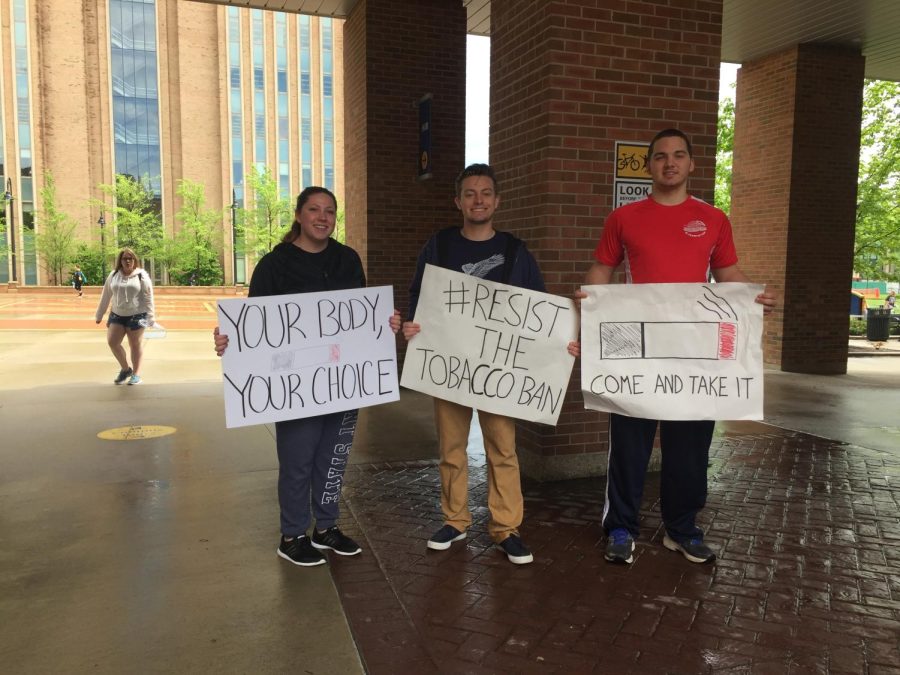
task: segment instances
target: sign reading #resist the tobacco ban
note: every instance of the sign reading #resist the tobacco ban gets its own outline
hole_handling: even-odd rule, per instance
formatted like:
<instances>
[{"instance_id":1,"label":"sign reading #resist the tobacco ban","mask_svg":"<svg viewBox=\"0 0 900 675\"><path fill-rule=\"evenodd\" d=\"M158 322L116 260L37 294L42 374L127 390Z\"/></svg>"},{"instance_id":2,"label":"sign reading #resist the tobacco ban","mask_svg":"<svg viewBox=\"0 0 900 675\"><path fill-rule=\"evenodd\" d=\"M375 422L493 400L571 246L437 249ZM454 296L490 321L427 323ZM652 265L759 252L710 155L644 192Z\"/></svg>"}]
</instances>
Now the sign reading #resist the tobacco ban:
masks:
<instances>
[{"instance_id":1,"label":"sign reading #resist the tobacco ban","mask_svg":"<svg viewBox=\"0 0 900 675\"><path fill-rule=\"evenodd\" d=\"M568 342L577 339L578 319L574 303L569 299L498 283L428 265L425 270L415 318L422 331L409 342L401 380L403 386L480 410L552 425L558 420L574 361L567 351Z\"/></svg>"},{"instance_id":2,"label":"sign reading #resist the tobacco ban","mask_svg":"<svg viewBox=\"0 0 900 675\"><path fill-rule=\"evenodd\" d=\"M399 400L395 338L389 327L389 319L393 312L393 294L391 286L358 289L225 300L218 301L219 331L230 339L222 359L226 423L229 428L307 417Z\"/></svg>"},{"instance_id":3,"label":"sign reading #resist the tobacco ban","mask_svg":"<svg viewBox=\"0 0 900 675\"><path fill-rule=\"evenodd\" d=\"M673 420L758 420L763 418L762 306L754 301L764 286L744 283L715 283L677 284L590 285L581 289L588 294L581 302L582 386L586 408L650 419Z\"/></svg>"}]
</instances>

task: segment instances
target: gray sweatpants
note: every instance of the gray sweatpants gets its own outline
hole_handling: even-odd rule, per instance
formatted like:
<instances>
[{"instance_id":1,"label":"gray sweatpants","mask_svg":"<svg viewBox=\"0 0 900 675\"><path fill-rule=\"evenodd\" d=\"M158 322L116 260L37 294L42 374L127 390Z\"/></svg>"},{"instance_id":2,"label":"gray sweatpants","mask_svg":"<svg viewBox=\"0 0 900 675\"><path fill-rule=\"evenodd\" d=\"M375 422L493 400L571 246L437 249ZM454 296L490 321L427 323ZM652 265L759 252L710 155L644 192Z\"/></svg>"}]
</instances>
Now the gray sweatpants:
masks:
<instances>
[{"instance_id":1,"label":"gray sweatpants","mask_svg":"<svg viewBox=\"0 0 900 675\"><path fill-rule=\"evenodd\" d=\"M358 410L353 410L276 423L276 443L279 462L278 492L281 516L281 531L284 536L293 537L306 534L311 522L311 514L315 518L317 529L324 530L333 526L339 518L339 503L344 473L352 445L358 414Z\"/></svg>"}]
</instances>

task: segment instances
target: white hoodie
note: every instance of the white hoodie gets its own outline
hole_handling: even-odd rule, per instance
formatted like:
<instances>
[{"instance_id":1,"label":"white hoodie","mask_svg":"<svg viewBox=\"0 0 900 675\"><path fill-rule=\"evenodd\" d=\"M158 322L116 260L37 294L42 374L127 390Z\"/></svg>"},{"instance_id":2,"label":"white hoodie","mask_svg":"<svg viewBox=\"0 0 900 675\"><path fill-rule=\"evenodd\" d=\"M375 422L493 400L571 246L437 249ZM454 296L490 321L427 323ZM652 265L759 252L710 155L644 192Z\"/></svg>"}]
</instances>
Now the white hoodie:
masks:
<instances>
[{"instance_id":1,"label":"white hoodie","mask_svg":"<svg viewBox=\"0 0 900 675\"><path fill-rule=\"evenodd\" d=\"M96 322L101 321L111 300L112 304L111 311L120 316L131 316L142 313L147 313L147 327L154 325L154 304L152 284L146 271L138 267L130 275L126 276L120 270L113 271L106 279L95 317Z\"/></svg>"}]
</instances>

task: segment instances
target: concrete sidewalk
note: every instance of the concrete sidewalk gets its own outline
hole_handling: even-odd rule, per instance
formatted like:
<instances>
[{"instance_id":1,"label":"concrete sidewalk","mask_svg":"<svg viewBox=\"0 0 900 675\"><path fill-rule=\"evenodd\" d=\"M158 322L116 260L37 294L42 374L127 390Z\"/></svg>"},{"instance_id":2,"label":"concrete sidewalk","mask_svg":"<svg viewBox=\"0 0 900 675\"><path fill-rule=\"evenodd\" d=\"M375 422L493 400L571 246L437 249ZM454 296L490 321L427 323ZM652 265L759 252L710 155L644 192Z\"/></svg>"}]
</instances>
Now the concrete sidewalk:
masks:
<instances>
[{"instance_id":1,"label":"concrete sidewalk","mask_svg":"<svg viewBox=\"0 0 900 675\"><path fill-rule=\"evenodd\" d=\"M720 424L713 447L709 501L702 520L721 559L713 566L695 566L661 547L656 478L648 480L636 563L624 569L603 563L600 524L604 479L525 484L526 514L523 536L536 553L534 565L512 567L487 539L484 459L473 452L470 480L475 523L467 539L445 552L425 552L424 541L441 523L435 441L429 398L405 391L400 403L363 411L345 488L342 527L364 545L363 555L312 569L294 569L273 554L278 540L276 461L270 428L224 429L219 363L212 351L209 330L170 330L166 339L149 341L142 386L112 386L116 367L98 327L81 330L0 330L0 514L0 662L9 673L228 672L393 673L760 672L900 673L900 430L898 426L900 358L852 359L846 376L801 376L769 370L766 378L766 423ZM153 438L102 440L96 434L111 428L173 427L174 433Z\"/></svg>"}]
</instances>

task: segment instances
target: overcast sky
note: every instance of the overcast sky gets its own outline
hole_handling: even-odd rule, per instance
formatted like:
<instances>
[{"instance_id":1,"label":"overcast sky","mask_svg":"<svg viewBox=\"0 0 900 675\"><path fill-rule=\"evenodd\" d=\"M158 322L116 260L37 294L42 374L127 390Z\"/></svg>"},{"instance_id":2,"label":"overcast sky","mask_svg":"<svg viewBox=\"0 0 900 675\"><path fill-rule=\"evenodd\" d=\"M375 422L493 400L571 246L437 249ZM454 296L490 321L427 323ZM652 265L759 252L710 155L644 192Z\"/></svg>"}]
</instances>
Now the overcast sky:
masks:
<instances>
[{"instance_id":1,"label":"overcast sky","mask_svg":"<svg viewBox=\"0 0 900 675\"><path fill-rule=\"evenodd\" d=\"M488 162L489 104L489 84L490 40L486 37L468 35L467 51L467 87L466 98L467 102L465 163ZM720 99L726 96L734 97L734 91L730 86L735 80L738 64L723 63L720 78Z\"/></svg>"}]
</instances>

